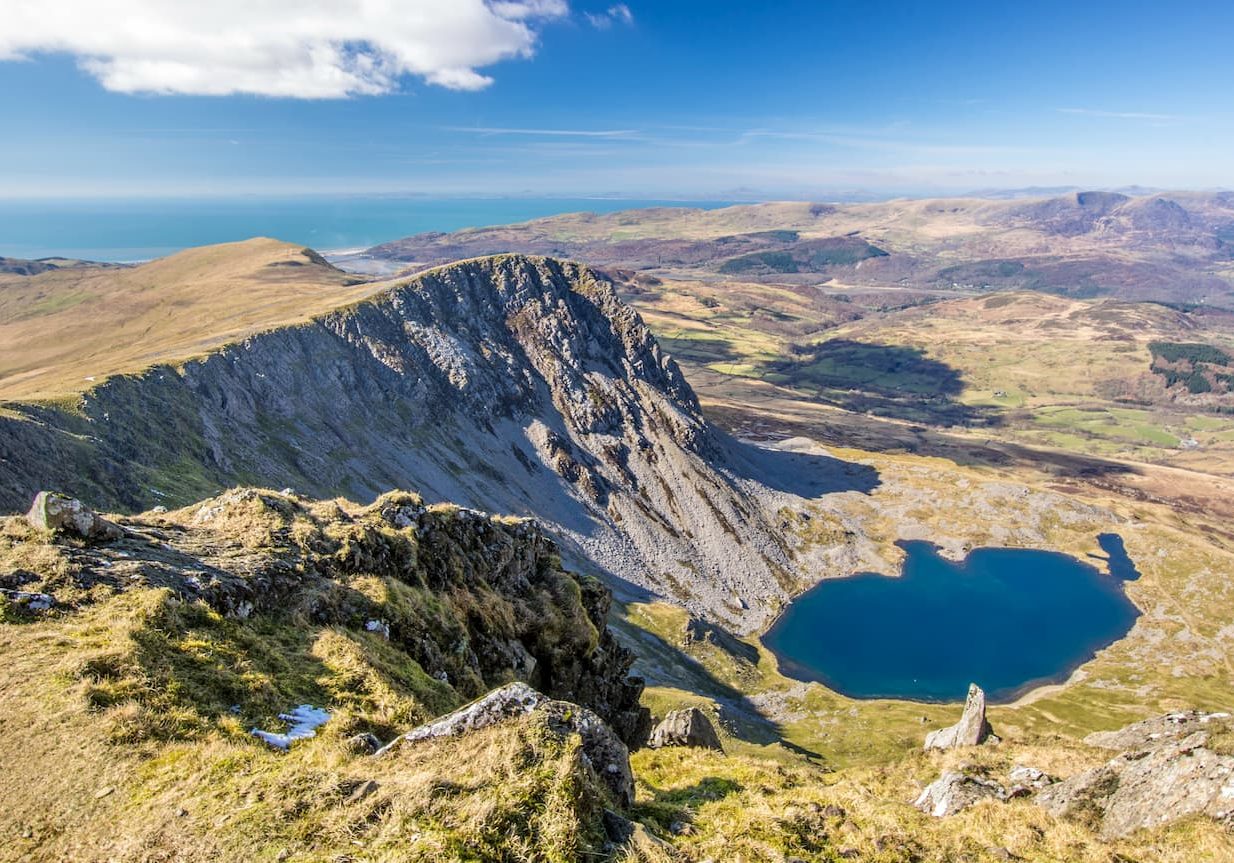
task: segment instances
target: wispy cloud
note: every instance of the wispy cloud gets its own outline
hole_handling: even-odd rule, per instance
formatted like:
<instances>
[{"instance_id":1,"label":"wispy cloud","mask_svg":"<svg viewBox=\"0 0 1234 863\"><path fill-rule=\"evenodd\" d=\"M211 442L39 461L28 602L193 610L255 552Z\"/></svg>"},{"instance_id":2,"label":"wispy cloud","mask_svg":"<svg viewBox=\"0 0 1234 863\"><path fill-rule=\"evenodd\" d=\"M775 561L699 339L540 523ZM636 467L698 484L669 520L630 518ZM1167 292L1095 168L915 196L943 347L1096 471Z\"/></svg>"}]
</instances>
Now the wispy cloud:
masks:
<instances>
[{"instance_id":1,"label":"wispy cloud","mask_svg":"<svg viewBox=\"0 0 1234 863\"><path fill-rule=\"evenodd\" d=\"M634 21L633 13L625 3L619 3L611 6L603 12L595 13L584 13L584 18L594 27L601 29L607 29L615 24L632 25Z\"/></svg>"},{"instance_id":2,"label":"wispy cloud","mask_svg":"<svg viewBox=\"0 0 1234 863\"><path fill-rule=\"evenodd\" d=\"M603 130L544 128L479 127L447 126L442 131L469 133L484 136L524 136L547 137L598 138L605 139L634 139L640 134L638 130L625 129Z\"/></svg>"},{"instance_id":3,"label":"wispy cloud","mask_svg":"<svg viewBox=\"0 0 1234 863\"><path fill-rule=\"evenodd\" d=\"M1158 113L1119 111L1114 111L1073 107L1066 107L1057 109L1060 113L1101 118L1140 121L1165 123L1178 121L1184 118L1177 115Z\"/></svg>"}]
</instances>

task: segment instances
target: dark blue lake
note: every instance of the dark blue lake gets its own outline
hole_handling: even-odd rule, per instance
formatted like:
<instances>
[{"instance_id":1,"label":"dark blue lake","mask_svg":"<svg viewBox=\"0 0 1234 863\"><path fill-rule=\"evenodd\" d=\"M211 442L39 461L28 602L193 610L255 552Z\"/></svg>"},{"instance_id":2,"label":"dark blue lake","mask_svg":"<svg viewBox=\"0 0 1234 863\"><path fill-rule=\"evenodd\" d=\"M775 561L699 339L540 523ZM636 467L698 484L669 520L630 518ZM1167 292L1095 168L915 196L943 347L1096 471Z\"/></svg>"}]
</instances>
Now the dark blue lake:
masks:
<instances>
[{"instance_id":1,"label":"dark blue lake","mask_svg":"<svg viewBox=\"0 0 1234 863\"><path fill-rule=\"evenodd\" d=\"M1099 650L1127 634L1139 612L1122 591L1122 582L1139 577L1117 534L1102 534L1098 541L1108 557L1091 556L1103 563L1100 568L1062 553L1022 549L978 548L959 563L942 558L933 544L919 540L899 543L906 553L901 575L895 578L869 573L823 581L791 603L764 638L765 644L777 655L783 672L799 679L818 681L843 694L859 698L898 698L927 701L963 700L970 682L978 683L992 700L1010 700L1039 684L1060 681Z\"/></svg>"}]
</instances>

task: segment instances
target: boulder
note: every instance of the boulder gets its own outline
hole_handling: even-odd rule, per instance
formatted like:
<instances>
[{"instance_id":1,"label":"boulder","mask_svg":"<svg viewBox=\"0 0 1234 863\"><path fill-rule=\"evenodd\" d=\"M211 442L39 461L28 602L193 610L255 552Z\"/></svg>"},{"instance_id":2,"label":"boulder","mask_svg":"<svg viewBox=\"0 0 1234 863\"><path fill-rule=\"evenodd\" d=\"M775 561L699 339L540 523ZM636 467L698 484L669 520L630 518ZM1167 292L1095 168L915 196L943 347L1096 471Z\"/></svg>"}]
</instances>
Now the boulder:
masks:
<instances>
[{"instance_id":1,"label":"boulder","mask_svg":"<svg viewBox=\"0 0 1234 863\"><path fill-rule=\"evenodd\" d=\"M670 712L651 734L648 746L653 749L670 746L678 746L710 749L723 752L723 747L714 726L704 712L695 706Z\"/></svg>"},{"instance_id":2,"label":"boulder","mask_svg":"<svg viewBox=\"0 0 1234 863\"><path fill-rule=\"evenodd\" d=\"M963 712L959 722L952 726L931 732L927 735L924 746L925 750L936 749L949 749L964 746L978 745L987 741L996 741L985 715L986 706L985 695L982 689L973 682L969 688Z\"/></svg>"},{"instance_id":3,"label":"boulder","mask_svg":"<svg viewBox=\"0 0 1234 863\"><path fill-rule=\"evenodd\" d=\"M998 782L953 771L947 771L924 789L914 803L915 807L931 816L940 818L953 815L984 799L993 799L1001 802L1007 800L1007 792Z\"/></svg>"},{"instance_id":4,"label":"boulder","mask_svg":"<svg viewBox=\"0 0 1234 863\"><path fill-rule=\"evenodd\" d=\"M623 807L632 806L634 799L634 780L627 747L608 724L592 711L569 702L547 701L536 710L537 714L543 715L549 728L561 735L577 734L581 739L583 757Z\"/></svg>"},{"instance_id":5,"label":"boulder","mask_svg":"<svg viewBox=\"0 0 1234 863\"><path fill-rule=\"evenodd\" d=\"M1234 826L1234 758L1207 749L1208 730L1197 730L1186 736L1147 737L1130 727L1105 740L1141 741L1141 745L1120 754L1105 764L1052 785L1037 793L1036 802L1054 815L1079 819L1092 825L1104 838L1118 838L1143 828L1155 828L1188 816L1203 815Z\"/></svg>"},{"instance_id":6,"label":"boulder","mask_svg":"<svg viewBox=\"0 0 1234 863\"><path fill-rule=\"evenodd\" d=\"M1011 786L1007 795L1014 798L1028 796L1058 781L1056 778L1035 767L1027 766L1017 766L1010 771L1007 778Z\"/></svg>"},{"instance_id":7,"label":"boulder","mask_svg":"<svg viewBox=\"0 0 1234 863\"><path fill-rule=\"evenodd\" d=\"M487 727L514 718L527 715L549 699L523 682L514 682L501 687L474 701L433 721L415 728L383 747L377 754L381 755L402 742L414 742L449 736L456 736Z\"/></svg>"},{"instance_id":8,"label":"boulder","mask_svg":"<svg viewBox=\"0 0 1234 863\"><path fill-rule=\"evenodd\" d=\"M398 745L464 734L521 717L537 714L541 715L549 729L560 736L576 734L581 738L583 759L624 807L631 805L634 798L634 783L627 746L610 726L590 709L568 702L551 700L521 681L506 685L453 712L404 734L377 752L379 757Z\"/></svg>"},{"instance_id":9,"label":"boulder","mask_svg":"<svg viewBox=\"0 0 1234 863\"><path fill-rule=\"evenodd\" d=\"M36 529L74 535L90 540L113 541L123 538L125 534L123 528L99 516L78 500L55 492L42 491L37 494L31 507L26 516L28 522Z\"/></svg>"}]
</instances>

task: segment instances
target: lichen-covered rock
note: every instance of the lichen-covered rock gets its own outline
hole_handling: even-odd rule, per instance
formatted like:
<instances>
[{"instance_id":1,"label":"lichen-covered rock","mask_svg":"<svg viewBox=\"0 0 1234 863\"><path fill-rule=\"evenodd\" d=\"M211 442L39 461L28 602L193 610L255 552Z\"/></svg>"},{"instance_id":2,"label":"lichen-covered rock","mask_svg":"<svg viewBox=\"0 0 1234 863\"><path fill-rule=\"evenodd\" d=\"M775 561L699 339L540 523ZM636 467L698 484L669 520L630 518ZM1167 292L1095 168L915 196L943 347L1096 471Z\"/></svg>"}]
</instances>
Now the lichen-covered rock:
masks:
<instances>
[{"instance_id":1,"label":"lichen-covered rock","mask_svg":"<svg viewBox=\"0 0 1234 863\"><path fill-rule=\"evenodd\" d=\"M936 749L948 749L981 744L992 738L992 729L985 717L986 703L984 691L973 682L969 688L963 712L959 722L952 726L934 731L927 735L924 746L925 750Z\"/></svg>"},{"instance_id":2,"label":"lichen-covered rock","mask_svg":"<svg viewBox=\"0 0 1234 863\"><path fill-rule=\"evenodd\" d=\"M26 516L28 522L37 529L74 535L89 540L112 541L124 538L124 531L120 526L101 517L78 500L56 492L41 491L36 496Z\"/></svg>"},{"instance_id":3,"label":"lichen-covered rock","mask_svg":"<svg viewBox=\"0 0 1234 863\"><path fill-rule=\"evenodd\" d=\"M517 717L527 715L550 699L523 683L515 682L502 687L452 712L408 732L379 751L382 755L399 745L442 737L456 736L481 729Z\"/></svg>"},{"instance_id":4,"label":"lichen-covered rock","mask_svg":"<svg viewBox=\"0 0 1234 863\"><path fill-rule=\"evenodd\" d=\"M1101 766L1049 786L1037 794L1036 802L1055 815L1078 819L1093 826L1106 838L1118 838L1143 828L1155 828L1188 816L1204 815L1234 826L1234 757L1217 753L1207 747L1211 726L1195 713L1151 720L1095 737L1105 744L1130 744L1130 748Z\"/></svg>"},{"instance_id":5,"label":"lichen-covered rock","mask_svg":"<svg viewBox=\"0 0 1234 863\"><path fill-rule=\"evenodd\" d=\"M1007 779L1011 786L1008 791L1008 797L1025 797L1058 781L1056 778L1035 767L1029 766L1017 766L1008 773Z\"/></svg>"},{"instance_id":6,"label":"lichen-covered rock","mask_svg":"<svg viewBox=\"0 0 1234 863\"><path fill-rule=\"evenodd\" d=\"M629 761L629 750L615 732L594 712L576 704L550 699L523 683L515 682L499 688L477 700L433 721L410 731L378 751L377 755L384 755L402 746L443 737L459 736L533 714L541 715L550 730L559 735L579 734L582 742L582 752L587 764L612 792L622 806L631 806L634 796L634 782Z\"/></svg>"},{"instance_id":7,"label":"lichen-covered rock","mask_svg":"<svg viewBox=\"0 0 1234 863\"><path fill-rule=\"evenodd\" d=\"M1207 713L1193 710L1174 712L1132 724L1118 730L1092 733L1084 738L1086 745L1121 751L1152 748L1170 740L1184 738L1198 731L1206 731L1231 718L1229 712Z\"/></svg>"},{"instance_id":8,"label":"lichen-covered rock","mask_svg":"<svg viewBox=\"0 0 1234 863\"><path fill-rule=\"evenodd\" d=\"M1003 801L1007 799L1007 793L1003 787L995 781L954 771L948 771L926 787L915 801L913 806L934 817L944 817L953 815L982 800L989 799Z\"/></svg>"},{"instance_id":9,"label":"lichen-covered rock","mask_svg":"<svg viewBox=\"0 0 1234 863\"><path fill-rule=\"evenodd\" d=\"M704 748L723 752L723 746L713 725L704 712L695 706L685 709L670 711L654 730L648 743L649 748L657 748L673 746Z\"/></svg>"}]
</instances>

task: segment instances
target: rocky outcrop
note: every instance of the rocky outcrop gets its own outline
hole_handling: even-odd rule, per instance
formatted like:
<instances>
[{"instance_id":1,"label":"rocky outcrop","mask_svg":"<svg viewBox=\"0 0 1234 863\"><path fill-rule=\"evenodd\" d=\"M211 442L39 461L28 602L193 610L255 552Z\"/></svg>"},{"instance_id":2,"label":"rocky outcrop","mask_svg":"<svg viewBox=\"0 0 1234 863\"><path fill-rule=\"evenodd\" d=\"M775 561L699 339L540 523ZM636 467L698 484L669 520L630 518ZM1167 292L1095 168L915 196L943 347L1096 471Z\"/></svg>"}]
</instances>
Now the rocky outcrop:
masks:
<instances>
[{"instance_id":1,"label":"rocky outcrop","mask_svg":"<svg viewBox=\"0 0 1234 863\"><path fill-rule=\"evenodd\" d=\"M1095 827L1106 838L1122 837L1139 829L1158 827L1189 816L1204 815L1234 826L1234 757L1209 748L1214 732L1231 733L1226 714L1189 713L1170 715L1130 726L1119 731L1090 735L1086 742L1105 748L1127 748L1105 764L1044 788L1036 797L1037 803L1056 815L1077 819Z\"/></svg>"},{"instance_id":2,"label":"rocky outcrop","mask_svg":"<svg viewBox=\"0 0 1234 863\"><path fill-rule=\"evenodd\" d=\"M109 543L83 543L28 532L39 559L60 558L45 574L29 573L20 583L23 592L41 595L54 585L58 603L66 607L101 601L111 592L147 587L163 588L179 602L202 602L225 617L276 624L301 622L349 629L398 656L402 666L432 682L436 703L454 704L473 699L511 680L522 681L551 698L579 704L602 718L632 748L644 744L651 716L639 703L643 682L628 675L635 656L616 641L606 624L612 595L598 580L564 570L557 546L534 521L493 516L453 506L426 506L416 494L388 492L368 507L313 501L291 494L243 487L180 510L120 518L126 538ZM380 632L367 625L380 620Z\"/></svg>"},{"instance_id":3,"label":"rocky outcrop","mask_svg":"<svg viewBox=\"0 0 1234 863\"><path fill-rule=\"evenodd\" d=\"M175 506L256 477L271 488L291 487L314 496L370 500L389 487L416 488L430 500L535 517L556 535L572 565L612 575L612 583L654 590L742 633L757 629L796 591L798 566L773 520L785 485L835 488L836 462L801 454L770 455L722 436L705 422L692 389L636 313L621 302L607 277L574 263L510 255L455 263L391 285L390 290L303 324L264 332L185 363L99 382L72 412L45 405L17 405L0 420L0 507L23 507L37 488L72 486L100 506L132 511L162 504Z\"/></svg>"},{"instance_id":4,"label":"rocky outcrop","mask_svg":"<svg viewBox=\"0 0 1234 863\"><path fill-rule=\"evenodd\" d=\"M463 735L518 718L536 714L553 733L560 735L579 734L586 763L610 790L623 807L631 806L634 798L634 782L629 760L629 749L610 727L592 711L572 703L552 700L523 683L516 682L502 687L451 713L409 732L377 752L380 757L400 747L438 738Z\"/></svg>"},{"instance_id":5,"label":"rocky outcrop","mask_svg":"<svg viewBox=\"0 0 1234 863\"><path fill-rule=\"evenodd\" d=\"M650 749L675 746L710 749L723 752L723 746L711 721L703 711L696 707L671 711L654 729L648 743Z\"/></svg>"},{"instance_id":6,"label":"rocky outcrop","mask_svg":"<svg viewBox=\"0 0 1234 863\"><path fill-rule=\"evenodd\" d=\"M1004 787L995 781L954 771L948 771L926 787L914 802L916 808L934 817L946 817L957 813L980 801L990 799L998 801L1005 801L1008 795Z\"/></svg>"},{"instance_id":7,"label":"rocky outcrop","mask_svg":"<svg viewBox=\"0 0 1234 863\"><path fill-rule=\"evenodd\" d=\"M476 700L444 716L410 731L380 750L378 754L383 754L400 745L442 737L457 736L488 727L513 718L529 714L550 700L524 683L516 682L499 688Z\"/></svg>"},{"instance_id":8,"label":"rocky outcrop","mask_svg":"<svg viewBox=\"0 0 1234 863\"><path fill-rule=\"evenodd\" d=\"M27 521L36 529L73 535L87 540L108 541L121 539L124 535L123 529L95 513L78 500L56 492L39 491L26 515Z\"/></svg>"},{"instance_id":9,"label":"rocky outcrop","mask_svg":"<svg viewBox=\"0 0 1234 863\"><path fill-rule=\"evenodd\" d=\"M985 715L986 708L985 693L974 682L969 688L963 712L959 722L952 726L931 732L927 735L924 746L925 750L938 749L950 749L963 746L979 745L988 741L996 741Z\"/></svg>"}]
</instances>

